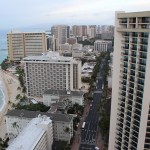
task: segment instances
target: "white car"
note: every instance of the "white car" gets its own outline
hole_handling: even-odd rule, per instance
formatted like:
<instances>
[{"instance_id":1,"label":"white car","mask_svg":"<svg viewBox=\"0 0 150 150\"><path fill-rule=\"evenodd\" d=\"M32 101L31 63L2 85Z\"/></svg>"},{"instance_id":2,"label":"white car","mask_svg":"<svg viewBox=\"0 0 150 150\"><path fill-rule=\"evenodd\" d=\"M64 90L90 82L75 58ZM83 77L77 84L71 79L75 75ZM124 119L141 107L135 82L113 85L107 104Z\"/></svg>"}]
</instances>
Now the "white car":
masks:
<instances>
[{"instance_id":1,"label":"white car","mask_svg":"<svg viewBox=\"0 0 150 150\"><path fill-rule=\"evenodd\" d=\"M101 150L97 147L95 147L95 150Z\"/></svg>"}]
</instances>

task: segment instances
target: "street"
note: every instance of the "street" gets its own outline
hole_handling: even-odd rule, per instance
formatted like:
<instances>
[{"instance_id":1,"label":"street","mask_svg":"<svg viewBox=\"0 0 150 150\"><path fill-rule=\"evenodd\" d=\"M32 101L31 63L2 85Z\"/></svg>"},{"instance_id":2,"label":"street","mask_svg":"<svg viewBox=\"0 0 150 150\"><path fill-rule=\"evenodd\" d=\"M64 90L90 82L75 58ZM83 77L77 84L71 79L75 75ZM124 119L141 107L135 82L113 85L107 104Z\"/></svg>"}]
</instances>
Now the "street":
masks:
<instances>
[{"instance_id":1,"label":"street","mask_svg":"<svg viewBox=\"0 0 150 150\"><path fill-rule=\"evenodd\" d=\"M100 72L98 74L96 84L96 88L93 92L93 100L90 105L90 110L88 115L85 120L85 126L86 127L82 128L81 135L81 140L79 150L95 150L96 144L96 139L97 133L96 135L98 125L99 117L99 106L101 95L104 85L103 86L104 73L102 71L105 66L104 63L104 61L102 61L102 63L100 67Z\"/></svg>"}]
</instances>

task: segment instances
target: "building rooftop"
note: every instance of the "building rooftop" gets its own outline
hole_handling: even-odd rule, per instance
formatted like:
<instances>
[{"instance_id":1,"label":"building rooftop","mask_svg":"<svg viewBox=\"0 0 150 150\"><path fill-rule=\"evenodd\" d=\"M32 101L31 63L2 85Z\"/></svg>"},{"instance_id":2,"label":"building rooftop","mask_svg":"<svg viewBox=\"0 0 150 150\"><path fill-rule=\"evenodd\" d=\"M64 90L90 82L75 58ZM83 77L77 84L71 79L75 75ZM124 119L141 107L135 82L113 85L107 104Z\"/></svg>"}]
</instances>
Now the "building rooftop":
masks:
<instances>
[{"instance_id":1,"label":"building rooftop","mask_svg":"<svg viewBox=\"0 0 150 150\"><path fill-rule=\"evenodd\" d=\"M73 61L73 57L68 57L60 56L58 52L49 51L49 52L44 53L40 56L29 56L22 59L25 61L44 61L59 62L68 62Z\"/></svg>"},{"instance_id":2,"label":"building rooftop","mask_svg":"<svg viewBox=\"0 0 150 150\"><path fill-rule=\"evenodd\" d=\"M7 149L10 150L30 150L34 149L34 148L37 144L38 143L40 138L42 137L45 132L46 131L38 126L41 124L47 124L47 125L52 122L51 121L49 117L40 116L40 117L32 119L30 122L17 137L10 145Z\"/></svg>"},{"instance_id":3,"label":"building rooftop","mask_svg":"<svg viewBox=\"0 0 150 150\"><path fill-rule=\"evenodd\" d=\"M33 111L23 110L15 109L10 111L5 115L8 116L15 117L30 118L36 118L39 114L41 115L45 115L49 117L50 117L51 120L55 122L55 121L66 122L71 122L73 118L71 118L73 117L67 114L50 113L45 112Z\"/></svg>"},{"instance_id":4,"label":"building rooftop","mask_svg":"<svg viewBox=\"0 0 150 150\"><path fill-rule=\"evenodd\" d=\"M59 90L49 89L45 91L44 94L50 94L54 95L67 96L83 96L84 92L83 94L83 91L73 91Z\"/></svg>"}]
</instances>

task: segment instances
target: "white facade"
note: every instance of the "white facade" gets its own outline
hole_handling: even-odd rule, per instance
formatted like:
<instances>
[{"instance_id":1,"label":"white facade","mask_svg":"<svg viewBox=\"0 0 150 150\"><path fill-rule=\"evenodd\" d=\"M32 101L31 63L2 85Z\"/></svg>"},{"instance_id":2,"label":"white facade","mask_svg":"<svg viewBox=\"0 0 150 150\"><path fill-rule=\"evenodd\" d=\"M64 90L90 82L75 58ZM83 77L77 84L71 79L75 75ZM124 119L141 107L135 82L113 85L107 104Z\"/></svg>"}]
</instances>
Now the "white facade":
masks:
<instances>
[{"instance_id":1,"label":"white facade","mask_svg":"<svg viewBox=\"0 0 150 150\"><path fill-rule=\"evenodd\" d=\"M112 46L112 42L110 41L96 40L94 43L94 51L101 52L107 52L107 51L111 50Z\"/></svg>"},{"instance_id":2,"label":"white facade","mask_svg":"<svg viewBox=\"0 0 150 150\"><path fill-rule=\"evenodd\" d=\"M112 99L111 108L111 113L109 141L109 150L146 150L150 149L150 90L149 92L150 86L150 50L150 11L146 12L136 12L130 13L120 12L116 13L115 28L114 48L113 71Z\"/></svg>"},{"instance_id":3,"label":"white facade","mask_svg":"<svg viewBox=\"0 0 150 150\"><path fill-rule=\"evenodd\" d=\"M64 44L60 44L59 47L60 52L61 51L66 51L64 50L71 51L72 46L70 44L66 43Z\"/></svg>"},{"instance_id":4,"label":"white facade","mask_svg":"<svg viewBox=\"0 0 150 150\"><path fill-rule=\"evenodd\" d=\"M52 122L48 117L44 116L38 116L38 118L35 118L30 121L14 140L9 146L7 149L8 150L40 150L50 150L52 149L53 137L53 133Z\"/></svg>"},{"instance_id":5,"label":"white facade","mask_svg":"<svg viewBox=\"0 0 150 150\"><path fill-rule=\"evenodd\" d=\"M69 90L76 90L81 88L81 61L77 61L72 58L74 57L67 57L59 56L59 53L55 52L50 52L46 54L43 54L43 56L35 56L24 58L23 61L25 64L26 83L27 93L30 96L42 96L43 92L48 89L52 89Z\"/></svg>"},{"instance_id":6,"label":"white facade","mask_svg":"<svg viewBox=\"0 0 150 150\"><path fill-rule=\"evenodd\" d=\"M72 53L72 57L75 58L82 58L84 54L82 50L73 50Z\"/></svg>"},{"instance_id":7,"label":"white facade","mask_svg":"<svg viewBox=\"0 0 150 150\"><path fill-rule=\"evenodd\" d=\"M41 112L32 111L22 110L11 110L11 111L7 113L5 117L6 117L6 121L7 133L10 137L14 136L16 137L28 124L31 120L39 115L39 114L50 117L52 121L53 127L53 136L54 140L58 141L61 140L69 142L73 135L73 119L70 115L64 114L47 113ZM67 127L69 130L70 131L66 132L65 128L66 130ZM11 125L15 122L15 126Z\"/></svg>"}]
</instances>

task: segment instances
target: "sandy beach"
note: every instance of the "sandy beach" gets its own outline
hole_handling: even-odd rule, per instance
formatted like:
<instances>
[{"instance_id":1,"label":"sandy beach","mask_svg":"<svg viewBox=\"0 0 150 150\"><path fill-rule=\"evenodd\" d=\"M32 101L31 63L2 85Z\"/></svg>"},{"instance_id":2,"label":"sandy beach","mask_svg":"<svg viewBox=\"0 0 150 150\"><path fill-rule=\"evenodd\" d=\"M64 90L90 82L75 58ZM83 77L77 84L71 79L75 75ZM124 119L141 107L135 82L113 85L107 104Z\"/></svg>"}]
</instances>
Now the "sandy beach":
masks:
<instances>
[{"instance_id":1,"label":"sandy beach","mask_svg":"<svg viewBox=\"0 0 150 150\"><path fill-rule=\"evenodd\" d=\"M21 86L20 85L19 81L10 74L0 69L0 80L3 88L2 89L5 96L4 99L3 107L0 110L0 136L3 140L4 136L5 138L6 130L5 117L4 116L7 112L8 110L12 109L12 104L16 104L18 101L17 102L16 97L18 94L22 95L22 94L21 90L16 89Z\"/></svg>"}]
</instances>

